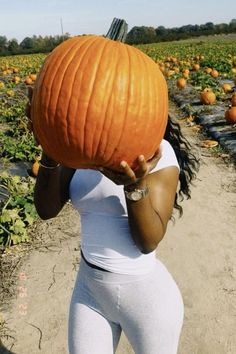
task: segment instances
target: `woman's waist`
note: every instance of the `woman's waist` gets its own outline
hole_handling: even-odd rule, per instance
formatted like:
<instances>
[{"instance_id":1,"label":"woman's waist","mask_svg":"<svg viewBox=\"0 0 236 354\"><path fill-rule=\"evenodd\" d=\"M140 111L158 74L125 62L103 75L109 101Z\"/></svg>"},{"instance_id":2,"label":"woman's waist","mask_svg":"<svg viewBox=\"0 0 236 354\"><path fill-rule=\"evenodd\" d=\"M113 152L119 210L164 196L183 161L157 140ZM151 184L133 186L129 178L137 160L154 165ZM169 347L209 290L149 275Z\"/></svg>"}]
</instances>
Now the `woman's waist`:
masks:
<instances>
[{"instance_id":1,"label":"woman's waist","mask_svg":"<svg viewBox=\"0 0 236 354\"><path fill-rule=\"evenodd\" d=\"M81 244L81 248L84 257L87 262L93 266L98 267L105 270L113 273L126 274L131 274L135 275L149 273L152 269L155 263L155 251L148 254L142 254L138 249L130 248L123 249L118 251L115 247L111 249L107 248L97 247L87 245L82 242Z\"/></svg>"}]
</instances>

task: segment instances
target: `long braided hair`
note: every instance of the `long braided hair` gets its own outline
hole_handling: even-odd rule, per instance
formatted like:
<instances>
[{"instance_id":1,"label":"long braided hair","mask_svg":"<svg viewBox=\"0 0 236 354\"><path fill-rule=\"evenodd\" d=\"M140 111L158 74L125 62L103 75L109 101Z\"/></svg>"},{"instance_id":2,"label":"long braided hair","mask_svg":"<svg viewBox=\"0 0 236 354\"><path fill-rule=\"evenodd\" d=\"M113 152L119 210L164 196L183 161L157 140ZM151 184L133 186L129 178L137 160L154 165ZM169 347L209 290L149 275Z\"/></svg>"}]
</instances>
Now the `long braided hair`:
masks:
<instances>
[{"instance_id":1,"label":"long braided hair","mask_svg":"<svg viewBox=\"0 0 236 354\"><path fill-rule=\"evenodd\" d=\"M179 180L180 184L179 189L176 194L175 199L174 207L179 211L181 217L183 213L183 208L179 204L179 199L181 202L184 198L184 195L187 199L191 199L191 191L190 189L191 183L196 177L196 173L199 169L199 160L194 155L191 151L191 146L190 144L183 135L181 131L181 128L178 122L174 122L170 115L168 117L168 121L164 137L172 146L174 150L180 167L180 171Z\"/></svg>"}]
</instances>

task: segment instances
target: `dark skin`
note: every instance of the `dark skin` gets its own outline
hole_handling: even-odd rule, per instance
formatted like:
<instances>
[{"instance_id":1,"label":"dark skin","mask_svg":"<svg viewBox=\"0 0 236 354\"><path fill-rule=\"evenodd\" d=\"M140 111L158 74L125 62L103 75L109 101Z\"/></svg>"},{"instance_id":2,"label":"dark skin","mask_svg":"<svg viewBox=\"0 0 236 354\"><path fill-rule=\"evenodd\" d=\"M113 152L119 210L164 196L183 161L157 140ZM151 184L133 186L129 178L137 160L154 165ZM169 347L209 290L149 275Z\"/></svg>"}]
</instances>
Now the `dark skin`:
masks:
<instances>
[{"instance_id":1,"label":"dark skin","mask_svg":"<svg viewBox=\"0 0 236 354\"><path fill-rule=\"evenodd\" d=\"M129 223L132 237L135 243L142 253L146 254L155 250L165 234L168 222L172 214L179 177L179 170L175 166L164 168L156 172L151 173L161 156L161 151L153 156L150 160L146 161L143 155L137 156L137 167L134 172L126 161L121 161L120 166L123 172L117 172L103 167L99 168L100 172L116 184L124 186L124 190L131 191L136 188L141 189L147 186L149 191L148 195L139 201L132 201L126 198ZM56 168L50 169L40 167L36 182L34 198L36 208L39 215L42 219L47 219L55 217L61 210L65 204L69 199L69 185L76 169L74 169L63 166L56 167L57 163L49 157L43 152L41 161L43 165ZM30 118L30 103L27 114Z\"/></svg>"}]
</instances>

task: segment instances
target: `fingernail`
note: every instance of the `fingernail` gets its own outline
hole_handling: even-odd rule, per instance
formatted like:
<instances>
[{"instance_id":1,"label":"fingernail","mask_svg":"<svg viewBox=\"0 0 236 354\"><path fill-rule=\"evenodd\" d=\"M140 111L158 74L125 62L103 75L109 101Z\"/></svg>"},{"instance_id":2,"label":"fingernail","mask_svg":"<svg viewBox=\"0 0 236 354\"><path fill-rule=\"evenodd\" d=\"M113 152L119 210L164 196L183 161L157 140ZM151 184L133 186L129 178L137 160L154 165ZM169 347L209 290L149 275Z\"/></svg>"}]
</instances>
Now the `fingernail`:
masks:
<instances>
[{"instance_id":1,"label":"fingernail","mask_svg":"<svg viewBox=\"0 0 236 354\"><path fill-rule=\"evenodd\" d=\"M125 161L121 161L120 166L124 168L127 166L126 162Z\"/></svg>"}]
</instances>

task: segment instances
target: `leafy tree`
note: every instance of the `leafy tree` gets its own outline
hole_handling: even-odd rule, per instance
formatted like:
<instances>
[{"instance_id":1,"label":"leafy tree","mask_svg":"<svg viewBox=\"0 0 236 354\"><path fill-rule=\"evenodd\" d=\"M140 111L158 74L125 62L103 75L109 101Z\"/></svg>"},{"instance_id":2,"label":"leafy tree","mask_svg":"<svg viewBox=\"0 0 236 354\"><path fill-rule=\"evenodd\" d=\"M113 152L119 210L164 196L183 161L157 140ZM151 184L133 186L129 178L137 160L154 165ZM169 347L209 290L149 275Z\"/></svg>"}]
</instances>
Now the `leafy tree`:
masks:
<instances>
[{"instance_id":1,"label":"leafy tree","mask_svg":"<svg viewBox=\"0 0 236 354\"><path fill-rule=\"evenodd\" d=\"M15 39L11 39L13 40L8 41L7 51L11 54L16 54L19 50L19 45L17 40Z\"/></svg>"},{"instance_id":2,"label":"leafy tree","mask_svg":"<svg viewBox=\"0 0 236 354\"><path fill-rule=\"evenodd\" d=\"M21 48L25 50L32 50L34 48L34 44L35 42L33 38L27 37L25 38L24 38L22 42L20 44Z\"/></svg>"},{"instance_id":3,"label":"leafy tree","mask_svg":"<svg viewBox=\"0 0 236 354\"><path fill-rule=\"evenodd\" d=\"M126 40L127 43L141 44L142 43L149 43L156 42L156 32L154 28L152 27L148 27L144 26L138 27L136 26L135 28L134 26L128 34Z\"/></svg>"},{"instance_id":4,"label":"leafy tree","mask_svg":"<svg viewBox=\"0 0 236 354\"><path fill-rule=\"evenodd\" d=\"M0 36L0 52L1 56L3 53L4 55L7 47L7 40L6 36Z\"/></svg>"},{"instance_id":5,"label":"leafy tree","mask_svg":"<svg viewBox=\"0 0 236 354\"><path fill-rule=\"evenodd\" d=\"M157 27L155 31L157 36L165 36L168 32L168 31L164 26L161 26Z\"/></svg>"},{"instance_id":6,"label":"leafy tree","mask_svg":"<svg viewBox=\"0 0 236 354\"><path fill-rule=\"evenodd\" d=\"M231 30L234 32L236 32L236 19L232 19L229 24L230 31Z\"/></svg>"}]
</instances>

